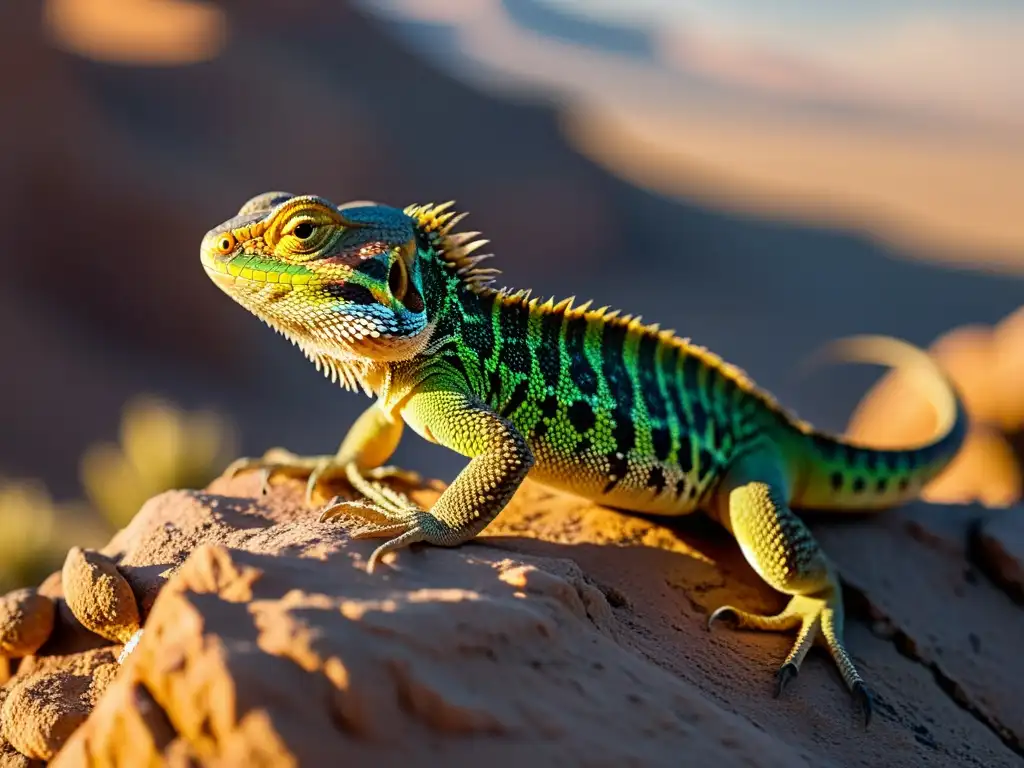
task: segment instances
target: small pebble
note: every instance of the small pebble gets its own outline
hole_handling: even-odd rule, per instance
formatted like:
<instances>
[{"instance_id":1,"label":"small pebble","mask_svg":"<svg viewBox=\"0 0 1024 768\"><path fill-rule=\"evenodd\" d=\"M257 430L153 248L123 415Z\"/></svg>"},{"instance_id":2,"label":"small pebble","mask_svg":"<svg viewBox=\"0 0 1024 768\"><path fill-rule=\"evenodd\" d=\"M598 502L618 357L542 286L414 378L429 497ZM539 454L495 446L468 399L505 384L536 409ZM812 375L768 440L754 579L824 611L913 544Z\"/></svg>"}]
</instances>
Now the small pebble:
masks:
<instances>
[{"instance_id":1,"label":"small pebble","mask_svg":"<svg viewBox=\"0 0 1024 768\"><path fill-rule=\"evenodd\" d=\"M13 658L31 655L43 645L52 633L55 619L55 603L50 599L38 593L35 589L26 588L13 591L0 598L0 655Z\"/></svg>"},{"instance_id":2,"label":"small pebble","mask_svg":"<svg viewBox=\"0 0 1024 768\"><path fill-rule=\"evenodd\" d=\"M83 626L100 636L118 643L126 643L140 627L140 615L135 597L130 586L110 559L95 551L74 547L69 550L62 572L62 583L65 599L70 610Z\"/></svg>"}]
</instances>

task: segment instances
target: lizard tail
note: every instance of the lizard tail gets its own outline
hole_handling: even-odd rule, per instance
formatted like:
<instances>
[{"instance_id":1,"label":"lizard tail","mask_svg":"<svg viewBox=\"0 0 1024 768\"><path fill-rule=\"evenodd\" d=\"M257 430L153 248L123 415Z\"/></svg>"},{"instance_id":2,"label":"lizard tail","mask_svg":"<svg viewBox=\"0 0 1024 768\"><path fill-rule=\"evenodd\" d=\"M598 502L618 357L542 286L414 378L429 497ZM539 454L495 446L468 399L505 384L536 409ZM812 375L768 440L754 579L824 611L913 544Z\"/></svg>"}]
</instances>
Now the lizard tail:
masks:
<instances>
[{"instance_id":1,"label":"lizard tail","mask_svg":"<svg viewBox=\"0 0 1024 768\"><path fill-rule=\"evenodd\" d=\"M855 510L881 509L904 503L916 497L924 486L946 468L962 446L968 427L968 416L961 397L952 381L932 356L907 342L884 336L854 336L831 342L809 359L812 364L828 361L857 362L885 365L904 371L925 390L938 414L937 436L928 444L906 449L876 449L818 431L799 431L792 504L797 507L834 510L846 509Z\"/></svg>"}]
</instances>

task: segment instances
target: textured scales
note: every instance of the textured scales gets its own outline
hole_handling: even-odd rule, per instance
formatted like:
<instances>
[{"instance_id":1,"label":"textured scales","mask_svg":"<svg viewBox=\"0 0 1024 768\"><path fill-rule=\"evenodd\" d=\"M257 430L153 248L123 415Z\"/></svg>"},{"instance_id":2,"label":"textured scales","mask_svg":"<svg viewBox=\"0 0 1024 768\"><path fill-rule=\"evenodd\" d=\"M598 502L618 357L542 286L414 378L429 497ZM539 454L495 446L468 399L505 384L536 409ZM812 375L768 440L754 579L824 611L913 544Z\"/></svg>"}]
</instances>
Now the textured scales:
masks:
<instances>
[{"instance_id":1,"label":"textured scales","mask_svg":"<svg viewBox=\"0 0 1024 768\"><path fill-rule=\"evenodd\" d=\"M779 692L795 674L812 642L821 641L828 647L846 683L869 716L871 699L843 644L841 590L833 567L791 506L839 510L881 509L905 502L947 466L962 444L966 422L962 403L946 377L925 353L893 338L862 337L842 342L836 351L844 358L904 366L932 388L943 426L934 442L911 450L877 450L819 432L786 411L738 369L702 347L617 312L492 288L498 270L488 267L476 232L455 232L461 218L449 203L395 208L365 202L337 206L322 198L273 192L251 199L236 216L207 233L201 248L202 264L219 288L294 342L332 378L377 400L356 422L335 455L302 458L279 449L260 459L243 459L232 466L308 477L308 499L321 479L346 479L368 502L331 501L320 519L345 514L363 518L369 526L355 535L388 538L370 557L369 571L383 554L418 541L450 547L472 539L501 511L527 474L541 482L621 509L674 516L704 509L734 535L748 561L769 585L793 597L781 615L764 617L724 605L711 616L751 629L797 630L797 640L777 675ZM423 510L383 481L408 474L385 465L401 438L403 422L423 436L472 459L430 510Z\"/></svg>"}]
</instances>

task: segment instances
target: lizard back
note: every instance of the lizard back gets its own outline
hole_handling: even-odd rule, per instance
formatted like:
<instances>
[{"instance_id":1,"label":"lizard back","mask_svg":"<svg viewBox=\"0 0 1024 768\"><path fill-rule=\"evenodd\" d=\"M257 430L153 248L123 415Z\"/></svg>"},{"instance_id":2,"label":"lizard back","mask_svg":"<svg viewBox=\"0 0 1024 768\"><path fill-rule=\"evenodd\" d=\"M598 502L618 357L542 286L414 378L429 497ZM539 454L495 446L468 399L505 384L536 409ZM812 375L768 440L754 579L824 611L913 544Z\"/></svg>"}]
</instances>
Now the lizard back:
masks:
<instances>
[{"instance_id":1,"label":"lizard back","mask_svg":"<svg viewBox=\"0 0 1024 768\"><path fill-rule=\"evenodd\" d=\"M434 312L437 322L432 340L422 354L423 363L459 379L457 386L466 388L515 425L530 444L537 462L529 475L543 483L627 509L666 514L684 514L699 508L736 452L753 439L772 421L785 418L773 399L736 368L705 349L640 320L584 305L573 307L571 298L558 303L530 298L529 293L467 288L453 282L445 292L429 286L426 295L437 297Z\"/></svg>"},{"instance_id":2,"label":"lizard back","mask_svg":"<svg viewBox=\"0 0 1024 768\"><path fill-rule=\"evenodd\" d=\"M516 426L530 444L537 462L529 475L538 481L623 509L657 514L682 515L704 508L732 461L745 450L771 442L778 448L796 505L828 509L880 509L908 500L949 463L966 434L966 414L952 384L926 353L894 340L861 343L889 351L854 355L859 360L916 366L939 392L940 419L947 426L933 442L912 448L884 450L856 444L819 430L787 410L740 369L691 341L606 308L531 298L529 291L496 290L488 285L498 270L480 268L461 246L465 239L448 242L450 224L438 225L434 207L407 208L432 241L437 267L423 274L429 316L437 320L430 344L413 364L435 370L440 367Z\"/></svg>"}]
</instances>

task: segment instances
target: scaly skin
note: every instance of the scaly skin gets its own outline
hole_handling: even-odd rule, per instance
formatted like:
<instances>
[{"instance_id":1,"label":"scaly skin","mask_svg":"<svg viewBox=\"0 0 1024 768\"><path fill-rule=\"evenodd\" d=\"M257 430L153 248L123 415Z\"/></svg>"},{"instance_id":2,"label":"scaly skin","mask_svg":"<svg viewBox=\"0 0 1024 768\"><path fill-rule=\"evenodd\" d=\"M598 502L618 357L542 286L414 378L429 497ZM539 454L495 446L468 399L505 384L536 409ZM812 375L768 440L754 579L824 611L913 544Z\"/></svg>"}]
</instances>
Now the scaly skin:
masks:
<instances>
[{"instance_id":1,"label":"scaly skin","mask_svg":"<svg viewBox=\"0 0 1024 768\"><path fill-rule=\"evenodd\" d=\"M701 347L616 312L528 298L528 293L496 290L489 286L497 270L483 268L474 233L454 233L459 217L447 205L398 208L372 204L337 206L321 198L268 192L247 202L236 216L207 233L200 248L203 266L220 289L289 338L332 377L377 399L357 421L334 456L302 457L282 451L236 462L231 471L256 468L308 477L308 500L319 480L345 478L370 503L330 502L320 519L344 513L366 519L370 526L356 535L388 538L367 562L370 572L382 555L417 541L452 547L475 537L503 508L527 474L541 482L621 509L672 516L705 509L734 535L751 567L770 585L792 599L778 616L762 616L724 605L712 614L741 628L797 631L797 640L777 676L777 692L795 675L811 643L822 639L868 717L871 699L843 644L841 591L835 569L791 507L865 510L889 507L911 499L956 455L965 433L964 407L947 379L926 354L892 338L862 337L841 343L844 357L908 366L933 388L944 426L934 442L912 450L876 450L821 433L787 412L740 371ZM472 459L429 511L381 482L402 473L385 465L400 440L404 422L424 437Z\"/></svg>"}]
</instances>

